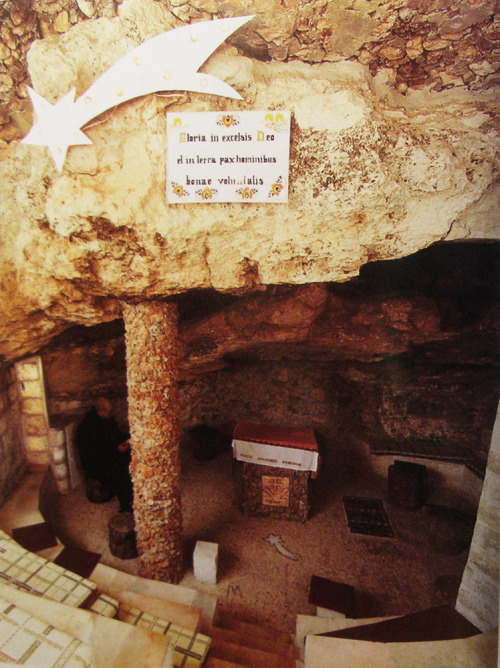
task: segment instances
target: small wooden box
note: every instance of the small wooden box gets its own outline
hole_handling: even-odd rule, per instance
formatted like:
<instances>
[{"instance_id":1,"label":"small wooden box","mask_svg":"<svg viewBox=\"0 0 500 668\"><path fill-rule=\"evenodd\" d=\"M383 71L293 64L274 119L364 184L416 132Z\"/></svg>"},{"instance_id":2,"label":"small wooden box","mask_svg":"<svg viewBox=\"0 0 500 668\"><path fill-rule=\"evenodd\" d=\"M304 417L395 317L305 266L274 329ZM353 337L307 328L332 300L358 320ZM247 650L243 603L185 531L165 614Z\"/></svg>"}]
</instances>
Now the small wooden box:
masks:
<instances>
[{"instance_id":1,"label":"small wooden box","mask_svg":"<svg viewBox=\"0 0 500 668\"><path fill-rule=\"evenodd\" d=\"M239 422L234 430L233 439L234 456L241 468L241 503L243 514L306 522L309 514L309 479L315 477L319 464L319 457L316 439L312 430L244 422Z\"/></svg>"}]
</instances>

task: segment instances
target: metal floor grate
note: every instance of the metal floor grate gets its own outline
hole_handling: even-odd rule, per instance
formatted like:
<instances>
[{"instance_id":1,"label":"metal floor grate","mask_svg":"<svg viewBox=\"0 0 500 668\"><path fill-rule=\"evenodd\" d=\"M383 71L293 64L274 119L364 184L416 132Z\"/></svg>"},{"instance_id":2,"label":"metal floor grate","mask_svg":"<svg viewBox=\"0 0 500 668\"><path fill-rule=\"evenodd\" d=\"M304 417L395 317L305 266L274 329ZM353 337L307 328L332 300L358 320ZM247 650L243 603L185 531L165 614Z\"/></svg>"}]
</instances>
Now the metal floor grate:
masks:
<instances>
[{"instance_id":1,"label":"metal floor grate","mask_svg":"<svg viewBox=\"0 0 500 668\"><path fill-rule=\"evenodd\" d=\"M382 501L376 498L356 497L344 496L342 500L350 533L392 538L394 535L384 508Z\"/></svg>"}]
</instances>

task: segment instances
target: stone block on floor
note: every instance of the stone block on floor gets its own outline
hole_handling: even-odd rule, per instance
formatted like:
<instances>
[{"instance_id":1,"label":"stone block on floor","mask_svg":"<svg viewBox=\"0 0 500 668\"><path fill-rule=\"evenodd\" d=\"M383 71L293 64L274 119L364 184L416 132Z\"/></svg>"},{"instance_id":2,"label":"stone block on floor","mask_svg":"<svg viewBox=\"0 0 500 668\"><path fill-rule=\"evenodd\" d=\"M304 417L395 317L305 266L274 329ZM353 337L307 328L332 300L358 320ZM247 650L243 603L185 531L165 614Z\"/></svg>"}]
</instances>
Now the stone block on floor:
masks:
<instances>
[{"instance_id":1,"label":"stone block on floor","mask_svg":"<svg viewBox=\"0 0 500 668\"><path fill-rule=\"evenodd\" d=\"M317 615L321 617L351 618L355 617L354 602L355 591L353 586L333 581L329 579L313 575L310 582L310 588L308 602L316 606L317 610Z\"/></svg>"},{"instance_id":2,"label":"stone block on floor","mask_svg":"<svg viewBox=\"0 0 500 668\"><path fill-rule=\"evenodd\" d=\"M20 545L30 552L38 552L48 548L58 546L57 539L51 526L46 522L40 522L40 523L14 528L12 532L13 539Z\"/></svg>"},{"instance_id":3,"label":"stone block on floor","mask_svg":"<svg viewBox=\"0 0 500 668\"><path fill-rule=\"evenodd\" d=\"M193 556L193 566L195 579L212 584L216 584L217 580L218 545L219 544L205 541L197 541Z\"/></svg>"}]
</instances>

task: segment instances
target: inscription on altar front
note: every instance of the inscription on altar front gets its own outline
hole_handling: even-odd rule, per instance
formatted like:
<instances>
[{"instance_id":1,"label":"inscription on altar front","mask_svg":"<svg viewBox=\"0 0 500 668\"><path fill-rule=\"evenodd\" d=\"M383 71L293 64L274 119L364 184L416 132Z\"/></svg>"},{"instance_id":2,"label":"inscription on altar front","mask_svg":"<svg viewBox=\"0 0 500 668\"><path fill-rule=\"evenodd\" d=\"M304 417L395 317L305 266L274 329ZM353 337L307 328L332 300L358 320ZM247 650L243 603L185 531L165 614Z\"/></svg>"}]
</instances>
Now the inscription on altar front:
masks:
<instances>
[{"instance_id":1,"label":"inscription on altar front","mask_svg":"<svg viewBox=\"0 0 500 668\"><path fill-rule=\"evenodd\" d=\"M290 140L290 111L237 111L231 112L201 112L167 113L167 203L180 203L256 202L283 203L288 201L289 144Z\"/></svg>"},{"instance_id":2,"label":"inscription on altar front","mask_svg":"<svg viewBox=\"0 0 500 668\"><path fill-rule=\"evenodd\" d=\"M289 505L290 492L289 487L289 477L262 476L262 504L283 507L288 507Z\"/></svg>"}]
</instances>

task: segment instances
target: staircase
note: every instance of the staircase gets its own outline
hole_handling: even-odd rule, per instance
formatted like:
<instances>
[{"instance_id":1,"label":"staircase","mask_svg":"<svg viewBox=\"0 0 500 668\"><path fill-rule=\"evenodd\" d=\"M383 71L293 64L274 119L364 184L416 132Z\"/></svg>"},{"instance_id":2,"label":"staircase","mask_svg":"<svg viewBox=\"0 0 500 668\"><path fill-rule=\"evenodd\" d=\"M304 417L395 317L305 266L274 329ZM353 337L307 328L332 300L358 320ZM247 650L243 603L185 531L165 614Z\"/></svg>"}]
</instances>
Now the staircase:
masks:
<instances>
[{"instance_id":1,"label":"staircase","mask_svg":"<svg viewBox=\"0 0 500 668\"><path fill-rule=\"evenodd\" d=\"M290 639L286 633L246 622L240 621L227 614L219 616L217 624L209 627L203 631L212 638L212 642L207 659L204 664L204 668L296 668L296 662L299 658L299 650L291 643Z\"/></svg>"}]
</instances>

